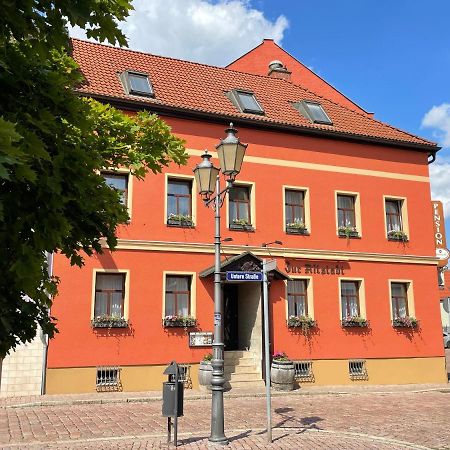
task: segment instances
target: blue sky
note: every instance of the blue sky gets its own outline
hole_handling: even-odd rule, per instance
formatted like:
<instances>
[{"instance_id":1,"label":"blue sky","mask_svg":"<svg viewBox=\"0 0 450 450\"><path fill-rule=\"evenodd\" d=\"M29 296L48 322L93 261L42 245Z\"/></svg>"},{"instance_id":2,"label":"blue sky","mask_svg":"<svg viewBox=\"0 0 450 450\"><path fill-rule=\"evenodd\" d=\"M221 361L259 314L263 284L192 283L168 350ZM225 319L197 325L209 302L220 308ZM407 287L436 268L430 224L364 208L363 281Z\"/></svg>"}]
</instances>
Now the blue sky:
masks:
<instances>
[{"instance_id":1,"label":"blue sky","mask_svg":"<svg viewBox=\"0 0 450 450\"><path fill-rule=\"evenodd\" d=\"M447 217L447 235L450 239L450 35L448 23L450 16L450 0L322 0L318 1L304 0L133 0L135 10L126 21L120 25L128 38L130 48L156 54L222 66L227 64L259 44L265 38L273 38L286 50L366 110L374 112L376 118L410 132L438 142L443 147L436 162L430 168L433 198L444 201ZM71 29L72 36L83 37L81 30Z\"/></svg>"}]
</instances>

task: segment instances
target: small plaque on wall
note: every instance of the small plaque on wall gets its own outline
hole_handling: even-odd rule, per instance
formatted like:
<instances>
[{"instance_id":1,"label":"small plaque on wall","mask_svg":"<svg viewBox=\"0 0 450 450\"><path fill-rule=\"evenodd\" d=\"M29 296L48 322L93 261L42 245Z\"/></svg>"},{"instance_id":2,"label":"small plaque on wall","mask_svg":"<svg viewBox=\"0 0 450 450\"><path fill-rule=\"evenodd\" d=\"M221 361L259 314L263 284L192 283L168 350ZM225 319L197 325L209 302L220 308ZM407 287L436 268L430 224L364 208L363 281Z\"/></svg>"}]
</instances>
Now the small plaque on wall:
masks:
<instances>
[{"instance_id":1,"label":"small plaque on wall","mask_svg":"<svg viewBox=\"0 0 450 450\"><path fill-rule=\"evenodd\" d=\"M192 347L204 347L211 346L213 341L213 333L211 332L190 332L189 335L189 346Z\"/></svg>"}]
</instances>

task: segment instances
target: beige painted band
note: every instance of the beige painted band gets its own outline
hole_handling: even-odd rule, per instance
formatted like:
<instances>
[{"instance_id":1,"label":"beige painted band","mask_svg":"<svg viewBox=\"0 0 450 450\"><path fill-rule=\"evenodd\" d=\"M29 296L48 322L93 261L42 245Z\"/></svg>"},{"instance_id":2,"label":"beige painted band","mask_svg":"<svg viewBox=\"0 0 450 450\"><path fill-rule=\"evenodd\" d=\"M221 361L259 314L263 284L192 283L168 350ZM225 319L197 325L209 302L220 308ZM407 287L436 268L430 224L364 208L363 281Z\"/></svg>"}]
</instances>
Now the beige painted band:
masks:
<instances>
[{"instance_id":1,"label":"beige painted band","mask_svg":"<svg viewBox=\"0 0 450 450\"><path fill-rule=\"evenodd\" d=\"M244 161L248 163L262 164L283 167L295 168L312 170L330 172L377 177L428 183L430 182L429 177L425 176L414 175L399 173L372 170L349 167L303 162L251 156L245 156ZM201 156L205 150L185 149L190 156ZM218 158L217 153L215 152L210 152L213 158Z\"/></svg>"},{"instance_id":2,"label":"beige painted band","mask_svg":"<svg viewBox=\"0 0 450 450\"><path fill-rule=\"evenodd\" d=\"M439 259L429 256L403 255L358 252L350 252L326 250L285 248L286 249L270 248L270 255L287 258L312 259L348 261L364 261L387 262L393 262L414 264L437 265ZM118 239L117 250L138 250L147 251L170 252L203 253L210 254L214 253L214 244L198 243L190 243L158 241L134 240ZM234 245L222 245L222 252L231 255L237 255L243 252L248 251L260 256L270 256L266 249L260 247L248 246L243 247ZM106 244L102 245L106 248Z\"/></svg>"}]
</instances>

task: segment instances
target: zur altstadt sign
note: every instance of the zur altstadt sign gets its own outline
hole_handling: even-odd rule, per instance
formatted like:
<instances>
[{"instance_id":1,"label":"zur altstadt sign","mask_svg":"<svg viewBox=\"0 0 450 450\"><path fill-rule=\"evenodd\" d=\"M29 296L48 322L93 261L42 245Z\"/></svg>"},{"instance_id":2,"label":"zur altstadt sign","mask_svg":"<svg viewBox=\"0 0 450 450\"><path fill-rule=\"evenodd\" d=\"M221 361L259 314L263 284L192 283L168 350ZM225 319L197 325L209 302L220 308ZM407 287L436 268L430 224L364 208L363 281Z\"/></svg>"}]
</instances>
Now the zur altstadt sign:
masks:
<instances>
[{"instance_id":1,"label":"zur altstadt sign","mask_svg":"<svg viewBox=\"0 0 450 450\"><path fill-rule=\"evenodd\" d=\"M297 261L286 261L285 269L286 273L292 273L305 274L336 275L345 275L343 266L338 264L317 263Z\"/></svg>"}]
</instances>

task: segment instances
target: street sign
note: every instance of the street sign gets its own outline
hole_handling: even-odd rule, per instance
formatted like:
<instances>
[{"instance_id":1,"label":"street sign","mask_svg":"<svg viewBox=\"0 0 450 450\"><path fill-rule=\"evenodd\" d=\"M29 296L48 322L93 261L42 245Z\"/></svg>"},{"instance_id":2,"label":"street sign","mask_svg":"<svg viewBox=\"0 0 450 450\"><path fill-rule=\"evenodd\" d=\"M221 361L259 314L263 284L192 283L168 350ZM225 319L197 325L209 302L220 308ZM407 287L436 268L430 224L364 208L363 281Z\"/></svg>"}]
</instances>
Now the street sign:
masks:
<instances>
[{"instance_id":1,"label":"street sign","mask_svg":"<svg viewBox=\"0 0 450 450\"><path fill-rule=\"evenodd\" d=\"M226 274L226 280L229 281L254 281L259 282L263 281L263 277L262 272L255 272L235 271L227 271Z\"/></svg>"}]
</instances>

